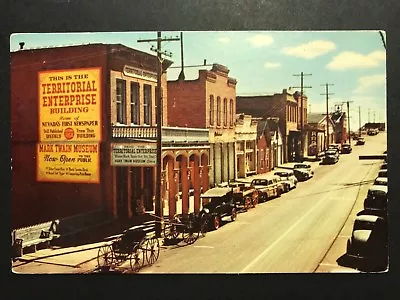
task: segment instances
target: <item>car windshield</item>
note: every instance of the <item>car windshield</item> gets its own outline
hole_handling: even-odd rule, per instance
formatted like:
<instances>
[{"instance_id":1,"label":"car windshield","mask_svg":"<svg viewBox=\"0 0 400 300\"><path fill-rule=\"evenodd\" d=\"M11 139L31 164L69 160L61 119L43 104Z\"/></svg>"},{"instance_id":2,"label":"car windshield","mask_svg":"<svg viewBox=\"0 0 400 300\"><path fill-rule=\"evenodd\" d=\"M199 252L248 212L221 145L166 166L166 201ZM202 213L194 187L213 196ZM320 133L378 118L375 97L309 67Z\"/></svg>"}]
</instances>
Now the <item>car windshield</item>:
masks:
<instances>
[{"instance_id":1,"label":"car windshield","mask_svg":"<svg viewBox=\"0 0 400 300\"><path fill-rule=\"evenodd\" d=\"M309 168L309 166L305 164L295 164L294 167L295 169L300 168Z\"/></svg>"},{"instance_id":2,"label":"car windshield","mask_svg":"<svg viewBox=\"0 0 400 300\"><path fill-rule=\"evenodd\" d=\"M268 184L268 180L264 179L255 179L254 181L253 179L253 184L256 185L266 185Z\"/></svg>"},{"instance_id":3,"label":"car windshield","mask_svg":"<svg viewBox=\"0 0 400 300\"><path fill-rule=\"evenodd\" d=\"M336 153L336 151L328 150L326 153L326 155L335 155Z\"/></svg>"}]
</instances>

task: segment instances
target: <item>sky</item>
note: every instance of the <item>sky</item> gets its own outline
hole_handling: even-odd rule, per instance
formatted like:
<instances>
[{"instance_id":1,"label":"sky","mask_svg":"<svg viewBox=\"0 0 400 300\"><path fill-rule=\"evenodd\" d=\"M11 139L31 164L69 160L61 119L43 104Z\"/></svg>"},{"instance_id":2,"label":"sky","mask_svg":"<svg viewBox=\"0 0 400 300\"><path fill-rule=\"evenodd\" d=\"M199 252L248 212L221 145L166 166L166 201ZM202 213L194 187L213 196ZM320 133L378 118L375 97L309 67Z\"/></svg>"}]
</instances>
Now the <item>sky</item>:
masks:
<instances>
[{"instance_id":1,"label":"sky","mask_svg":"<svg viewBox=\"0 0 400 300\"><path fill-rule=\"evenodd\" d=\"M359 126L367 122L386 122L386 51L379 31L229 31L183 32L184 66L203 65L205 58L207 64L219 63L229 68L229 76L237 80L236 95L271 95L292 87L295 91L300 89L300 76L293 76L300 73L309 74L303 77L304 92L308 98L310 113L326 113L326 83L328 83L329 101L329 110L333 111L336 105L342 105L342 109L347 112L346 101L350 101L350 120L351 130L358 130ZM10 35L10 51L19 50L19 42L25 41L24 49L94 43L119 43L129 47L155 55L150 49L157 46L156 42L137 42L143 39L157 39L157 32L95 32L91 33L23 33ZM174 62L167 71L168 80L176 80L180 72L180 68L172 68L181 64L180 41L164 41L161 49L172 54L164 57ZM197 79L199 67L186 67L185 79ZM180 37L180 32L161 32L163 38ZM202 68L211 69L210 65Z\"/></svg>"}]
</instances>

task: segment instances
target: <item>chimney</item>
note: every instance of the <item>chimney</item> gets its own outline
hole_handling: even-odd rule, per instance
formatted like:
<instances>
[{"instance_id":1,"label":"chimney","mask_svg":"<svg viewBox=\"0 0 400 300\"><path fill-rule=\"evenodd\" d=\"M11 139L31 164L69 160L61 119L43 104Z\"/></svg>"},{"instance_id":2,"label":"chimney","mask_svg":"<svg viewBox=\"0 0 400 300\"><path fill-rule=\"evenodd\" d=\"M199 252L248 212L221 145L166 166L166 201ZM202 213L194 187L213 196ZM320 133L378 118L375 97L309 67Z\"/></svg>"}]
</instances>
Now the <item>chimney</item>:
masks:
<instances>
[{"instance_id":1,"label":"chimney","mask_svg":"<svg viewBox=\"0 0 400 300\"><path fill-rule=\"evenodd\" d=\"M21 42L19 43L20 49L18 50L23 50L23 48L25 44L25 42Z\"/></svg>"}]
</instances>

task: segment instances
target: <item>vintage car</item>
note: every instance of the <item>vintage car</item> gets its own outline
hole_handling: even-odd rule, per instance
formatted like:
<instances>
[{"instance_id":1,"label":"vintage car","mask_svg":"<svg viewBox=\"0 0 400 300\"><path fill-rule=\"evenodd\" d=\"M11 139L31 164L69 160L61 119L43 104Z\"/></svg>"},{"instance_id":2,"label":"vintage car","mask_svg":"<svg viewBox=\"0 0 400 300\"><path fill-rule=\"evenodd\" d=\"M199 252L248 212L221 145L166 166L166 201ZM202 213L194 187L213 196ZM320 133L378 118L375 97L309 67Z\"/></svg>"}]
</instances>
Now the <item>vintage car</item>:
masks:
<instances>
[{"instance_id":1,"label":"vintage car","mask_svg":"<svg viewBox=\"0 0 400 300\"><path fill-rule=\"evenodd\" d=\"M382 163L382 165L380 167L381 170L387 170L387 162L386 162Z\"/></svg>"},{"instance_id":2,"label":"vintage car","mask_svg":"<svg viewBox=\"0 0 400 300\"><path fill-rule=\"evenodd\" d=\"M276 197L280 196L279 192L278 185L273 179L272 176L265 176L267 177L260 178L256 178L251 181L251 187L256 189L258 192L258 202L263 202L268 200L274 197Z\"/></svg>"},{"instance_id":3,"label":"vintage car","mask_svg":"<svg viewBox=\"0 0 400 300\"><path fill-rule=\"evenodd\" d=\"M380 185L387 186L388 182L388 178L386 177L377 177L374 182L374 185Z\"/></svg>"},{"instance_id":4,"label":"vintage car","mask_svg":"<svg viewBox=\"0 0 400 300\"><path fill-rule=\"evenodd\" d=\"M378 173L378 177L383 177L387 178L387 169L382 169L384 170L380 170Z\"/></svg>"},{"instance_id":5,"label":"vintage car","mask_svg":"<svg viewBox=\"0 0 400 300\"><path fill-rule=\"evenodd\" d=\"M342 147L342 145L340 144L330 144L328 147L328 149L336 149L340 154Z\"/></svg>"},{"instance_id":6,"label":"vintage car","mask_svg":"<svg viewBox=\"0 0 400 300\"><path fill-rule=\"evenodd\" d=\"M351 237L347 240L347 249L346 254L350 257L368 261L385 269L387 265L387 257L388 253L387 249L388 241L388 228L386 219L375 215L358 215L355 220Z\"/></svg>"},{"instance_id":7,"label":"vintage car","mask_svg":"<svg viewBox=\"0 0 400 300\"><path fill-rule=\"evenodd\" d=\"M222 219L230 215L231 221L234 221L237 217L237 209L236 204L233 197L233 192L231 188L227 187L217 187L207 190L205 193L201 194L202 204L202 212L206 215L208 222L212 229L217 229L220 227Z\"/></svg>"},{"instance_id":8,"label":"vintage car","mask_svg":"<svg viewBox=\"0 0 400 300\"><path fill-rule=\"evenodd\" d=\"M254 188L251 187L249 183L241 182L230 182L228 186L232 189L233 193L233 197L235 202L237 206L240 206L247 210L253 207L254 208L258 203L258 191Z\"/></svg>"},{"instance_id":9,"label":"vintage car","mask_svg":"<svg viewBox=\"0 0 400 300\"><path fill-rule=\"evenodd\" d=\"M388 198L387 194L388 190L388 187L383 185L374 185L370 187L368 191L367 196L364 201L364 209L367 211L376 211L380 213L385 214L387 211L387 204Z\"/></svg>"},{"instance_id":10,"label":"vintage car","mask_svg":"<svg viewBox=\"0 0 400 300\"><path fill-rule=\"evenodd\" d=\"M352 148L350 144L343 144L342 147L341 153L344 154L348 154L352 152Z\"/></svg>"},{"instance_id":11,"label":"vintage car","mask_svg":"<svg viewBox=\"0 0 400 300\"><path fill-rule=\"evenodd\" d=\"M290 187L289 188L289 190L296 188L297 184L298 181L293 172L294 171L288 170L278 170L274 172L274 175L280 176L281 180L285 182L286 186Z\"/></svg>"},{"instance_id":12,"label":"vintage car","mask_svg":"<svg viewBox=\"0 0 400 300\"><path fill-rule=\"evenodd\" d=\"M335 149L328 149L327 151L326 149L325 155L323 159L322 164L333 164L337 163L339 159L339 155L337 150Z\"/></svg>"},{"instance_id":13,"label":"vintage car","mask_svg":"<svg viewBox=\"0 0 400 300\"><path fill-rule=\"evenodd\" d=\"M362 137L360 137L357 141L356 145L364 145L365 143L365 139Z\"/></svg>"},{"instance_id":14,"label":"vintage car","mask_svg":"<svg viewBox=\"0 0 400 300\"><path fill-rule=\"evenodd\" d=\"M313 177L314 172L311 169L311 165L306 163L295 163L293 167L293 171L298 181L305 181Z\"/></svg>"}]
</instances>

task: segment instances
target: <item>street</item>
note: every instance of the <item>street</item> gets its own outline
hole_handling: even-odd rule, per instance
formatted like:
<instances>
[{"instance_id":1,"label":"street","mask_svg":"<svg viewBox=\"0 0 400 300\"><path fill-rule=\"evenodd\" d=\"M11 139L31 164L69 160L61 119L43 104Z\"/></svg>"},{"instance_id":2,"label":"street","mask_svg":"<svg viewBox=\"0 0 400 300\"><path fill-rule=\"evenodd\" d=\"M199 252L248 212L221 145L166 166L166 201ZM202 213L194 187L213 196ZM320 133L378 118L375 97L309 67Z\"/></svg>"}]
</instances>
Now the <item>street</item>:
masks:
<instances>
[{"instance_id":1,"label":"street","mask_svg":"<svg viewBox=\"0 0 400 300\"><path fill-rule=\"evenodd\" d=\"M279 197L260 204L255 209L239 214L237 220L233 222L228 221L218 230L209 232L205 238L201 238L192 245L164 250L160 253L160 259L152 266L143 268L139 273L302 273L315 272L328 253L349 217L358 196L364 198L365 194L358 193L361 187L371 185L376 176L381 160L359 160L358 155L381 154L386 150L386 133L381 133L376 136L365 136L366 143L362 146L353 146L353 153L340 155L339 163L332 165L321 165L315 164L313 178L305 182L300 182L296 189Z\"/></svg>"}]
</instances>

